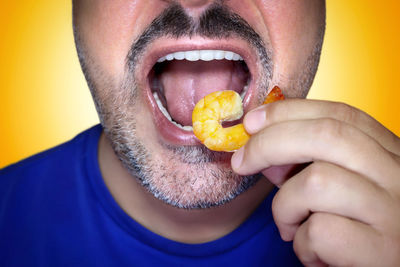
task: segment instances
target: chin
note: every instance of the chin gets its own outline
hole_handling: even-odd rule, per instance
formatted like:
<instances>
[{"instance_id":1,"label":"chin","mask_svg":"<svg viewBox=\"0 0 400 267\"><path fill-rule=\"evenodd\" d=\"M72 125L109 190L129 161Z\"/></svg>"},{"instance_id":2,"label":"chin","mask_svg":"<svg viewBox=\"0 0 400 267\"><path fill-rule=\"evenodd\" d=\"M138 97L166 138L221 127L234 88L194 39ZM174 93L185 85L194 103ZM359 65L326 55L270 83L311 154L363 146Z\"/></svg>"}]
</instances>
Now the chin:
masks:
<instances>
[{"instance_id":1,"label":"chin","mask_svg":"<svg viewBox=\"0 0 400 267\"><path fill-rule=\"evenodd\" d=\"M231 153L211 151L201 145L172 145L161 137L156 127L148 119L136 123L137 112L124 112L120 114L123 118L115 121L111 125L105 120L105 132L112 144L114 151L125 167L131 174L133 179L137 179L141 185L145 188L156 198L174 207L188 209L210 208L224 204L234 199L248 189L258 181L260 175L248 176L240 176L234 173L230 166ZM144 121L148 121L148 127L143 127Z\"/></svg>"}]
</instances>

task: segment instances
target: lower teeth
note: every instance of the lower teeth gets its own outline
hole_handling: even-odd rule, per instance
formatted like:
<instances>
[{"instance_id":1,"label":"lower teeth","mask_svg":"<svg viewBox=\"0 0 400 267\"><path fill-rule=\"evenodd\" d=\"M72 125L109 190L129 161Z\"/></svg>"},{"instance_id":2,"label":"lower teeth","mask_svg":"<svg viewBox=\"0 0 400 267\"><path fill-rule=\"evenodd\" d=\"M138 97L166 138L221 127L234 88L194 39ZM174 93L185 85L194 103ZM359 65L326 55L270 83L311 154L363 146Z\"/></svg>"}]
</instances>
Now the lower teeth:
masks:
<instances>
[{"instance_id":1,"label":"lower teeth","mask_svg":"<svg viewBox=\"0 0 400 267\"><path fill-rule=\"evenodd\" d=\"M170 115L166 109L163 105L161 101L157 92L156 91L152 93L160 110L165 117L173 124L179 128L189 132L191 132L193 131L193 127L191 126L184 126L178 123L173 120L172 119ZM243 101L243 99L247 92L249 86L247 84L243 89L240 95Z\"/></svg>"},{"instance_id":2,"label":"lower teeth","mask_svg":"<svg viewBox=\"0 0 400 267\"><path fill-rule=\"evenodd\" d=\"M153 95L160 110L165 117L172 123L179 128L189 132L193 131L193 127L191 126L184 126L172 120L171 116L170 115L161 102L157 92L153 92Z\"/></svg>"},{"instance_id":3,"label":"lower teeth","mask_svg":"<svg viewBox=\"0 0 400 267\"><path fill-rule=\"evenodd\" d=\"M243 89L240 95L243 101L245 94L246 96L247 91L249 86L247 85L246 84L243 88Z\"/></svg>"}]
</instances>

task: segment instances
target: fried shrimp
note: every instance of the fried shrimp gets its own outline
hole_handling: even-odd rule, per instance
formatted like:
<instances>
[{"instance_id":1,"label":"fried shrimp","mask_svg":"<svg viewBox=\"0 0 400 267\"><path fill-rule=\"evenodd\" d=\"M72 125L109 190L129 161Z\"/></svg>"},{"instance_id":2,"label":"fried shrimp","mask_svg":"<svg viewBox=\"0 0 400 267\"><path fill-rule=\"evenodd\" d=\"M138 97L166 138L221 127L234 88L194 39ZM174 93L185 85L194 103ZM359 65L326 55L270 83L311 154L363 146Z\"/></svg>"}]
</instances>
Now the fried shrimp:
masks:
<instances>
[{"instance_id":1,"label":"fried shrimp","mask_svg":"<svg viewBox=\"0 0 400 267\"><path fill-rule=\"evenodd\" d=\"M234 91L218 91L210 94L205 97L198 102L195 107L192 114L193 128L194 133L205 146L211 150L218 151L232 151L236 150L245 144L249 138L249 136L245 130L243 124L238 124L234 126L225 128L221 124L222 121L232 121L241 118L243 114L242 101L240 95Z\"/></svg>"},{"instance_id":2,"label":"fried shrimp","mask_svg":"<svg viewBox=\"0 0 400 267\"><path fill-rule=\"evenodd\" d=\"M224 128L221 123L225 121L233 121L239 119L243 116L242 100L238 93L228 90L214 92L206 96L197 103L192 113L193 131L197 138L210 150L219 151L231 152L236 150L243 146L248 140L250 136L245 130L243 124L239 124L229 127ZM275 86L265 99L264 104L270 103L279 100L284 99L284 96L279 88Z\"/></svg>"},{"instance_id":3,"label":"fried shrimp","mask_svg":"<svg viewBox=\"0 0 400 267\"><path fill-rule=\"evenodd\" d=\"M264 101L263 104L266 104L274 102L280 100L284 100L285 98L281 90L278 86L275 86L267 96Z\"/></svg>"}]
</instances>

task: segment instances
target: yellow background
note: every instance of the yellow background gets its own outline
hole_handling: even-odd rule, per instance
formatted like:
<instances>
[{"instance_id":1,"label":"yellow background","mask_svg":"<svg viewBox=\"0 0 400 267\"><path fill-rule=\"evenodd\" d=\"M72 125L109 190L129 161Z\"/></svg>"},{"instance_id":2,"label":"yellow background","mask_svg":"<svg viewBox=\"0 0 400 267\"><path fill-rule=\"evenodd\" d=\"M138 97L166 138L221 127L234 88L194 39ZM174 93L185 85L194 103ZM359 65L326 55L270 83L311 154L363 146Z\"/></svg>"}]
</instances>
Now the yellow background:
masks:
<instances>
[{"instance_id":1,"label":"yellow background","mask_svg":"<svg viewBox=\"0 0 400 267\"><path fill-rule=\"evenodd\" d=\"M71 1L37 0L11 1L1 0L0 21L0 168L4 166L70 139L78 133L92 125L97 124L98 120L91 97L79 65L74 46L71 22ZM395 133L400 136L400 38L399 21L400 5L397 0L374 1L370 0L327 0L327 31L319 71L311 91L309 98L343 101L366 111Z\"/></svg>"}]
</instances>

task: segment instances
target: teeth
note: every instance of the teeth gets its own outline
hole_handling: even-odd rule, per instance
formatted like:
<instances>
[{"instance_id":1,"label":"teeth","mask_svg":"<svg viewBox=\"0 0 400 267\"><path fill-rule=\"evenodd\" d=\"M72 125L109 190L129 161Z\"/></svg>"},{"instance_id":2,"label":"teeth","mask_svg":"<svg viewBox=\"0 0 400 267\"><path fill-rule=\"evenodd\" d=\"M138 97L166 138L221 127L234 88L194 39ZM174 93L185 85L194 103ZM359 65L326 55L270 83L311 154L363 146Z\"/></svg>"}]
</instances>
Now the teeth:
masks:
<instances>
[{"instance_id":1,"label":"teeth","mask_svg":"<svg viewBox=\"0 0 400 267\"><path fill-rule=\"evenodd\" d=\"M246 95L247 92L249 87L250 86L246 85L243 87L243 89L240 95L240 96L242 99L243 100L245 95Z\"/></svg>"},{"instance_id":2,"label":"teeth","mask_svg":"<svg viewBox=\"0 0 400 267\"><path fill-rule=\"evenodd\" d=\"M225 59L228 60L233 60L233 56L234 56L233 52L226 52L225 55Z\"/></svg>"},{"instance_id":3,"label":"teeth","mask_svg":"<svg viewBox=\"0 0 400 267\"><path fill-rule=\"evenodd\" d=\"M197 51L188 51L184 52L185 56L185 59L189 61L198 61L200 58L200 51L196 50Z\"/></svg>"},{"instance_id":4,"label":"teeth","mask_svg":"<svg viewBox=\"0 0 400 267\"><path fill-rule=\"evenodd\" d=\"M223 59L236 61L240 60L244 60L243 59L240 55L235 53L231 51L215 50L193 50L191 51L181 51L172 53L158 59L159 60L156 61L160 63L165 61L166 60L170 61L175 59L176 60L181 60L196 61L200 60L205 61L217 60L221 60Z\"/></svg>"},{"instance_id":5,"label":"teeth","mask_svg":"<svg viewBox=\"0 0 400 267\"><path fill-rule=\"evenodd\" d=\"M183 126L180 124L172 120L171 116L170 115L161 102L161 101L159 97L157 92L153 92L153 95L160 110L167 119L172 123L179 128L183 129L183 130L191 132L193 131L193 127L191 126Z\"/></svg>"},{"instance_id":6,"label":"teeth","mask_svg":"<svg viewBox=\"0 0 400 267\"><path fill-rule=\"evenodd\" d=\"M156 61L159 63L164 62L166 59L166 57L162 57Z\"/></svg>"},{"instance_id":7,"label":"teeth","mask_svg":"<svg viewBox=\"0 0 400 267\"><path fill-rule=\"evenodd\" d=\"M214 52L214 59L219 60L221 60L225 58L225 51L217 50L215 51Z\"/></svg>"},{"instance_id":8,"label":"teeth","mask_svg":"<svg viewBox=\"0 0 400 267\"><path fill-rule=\"evenodd\" d=\"M200 53L200 59L204 61L210 61L214 59L214 55L212 50L201 50Z\"/></svg>"},{"instance_id":9,"label":"teeth","mask_svg":"<svg viewBox=\"0 0 400 267\"><path fill-rule=\"evenodd\" d=\"M169 113L166 109L161 102L161 101L157 92L153 92L153 95L160 110L165 117L172 123L179 128L183 129L183 130L191 132L193 131L193 127L191 126L184 126L172 120L172 119ZM242 99L242 101L247 92L249 87L247 84L243 89L240 95Z\"/></svg>"},{"instance_id":10,"label":"teeth","mask_svg":"<svg viewBox=\"0 0 400 267\"><path fill-rule=\"evenodd\" d=\"M235 62L236 61L240 60L241 57L239 56L241 55L235 54L234 53L232 58Z\"/></svg>"},{"instance_id":11,"label":"teeth","mask_svg":"<svg viewBox=\"0 0 400 267\"><path fill-rule=\"evenodd\" d=\"M175 52L174 54L173 52L173 57L177 60L183 60L185 57L185 52Z\"/></svg>"}]
</instances>

